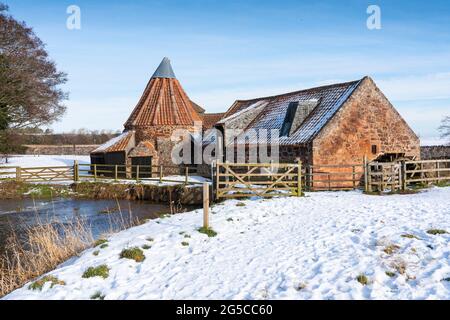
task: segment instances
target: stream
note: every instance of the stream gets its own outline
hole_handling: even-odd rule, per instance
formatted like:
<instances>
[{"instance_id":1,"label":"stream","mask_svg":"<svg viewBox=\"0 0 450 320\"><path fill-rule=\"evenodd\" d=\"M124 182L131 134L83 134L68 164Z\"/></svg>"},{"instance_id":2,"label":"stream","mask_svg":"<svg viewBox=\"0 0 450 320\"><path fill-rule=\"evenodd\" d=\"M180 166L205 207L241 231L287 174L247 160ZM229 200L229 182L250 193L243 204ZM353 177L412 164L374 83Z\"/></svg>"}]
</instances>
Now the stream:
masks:
<instances>
[{"instance_id":1,"label":"stream","mask_svg":"<svg viewBox=\"0 0 450 320\"><path fill-rule=\"evenodd\" d=\"M15 200L0 200L0 254L4 251L6 239L14 230L19 237L24 233L24 228L35 225L39 223L45 224L54 221L61 223L69 223L76 219L80 219L90 228L95 239L98 239L101 235L109 232L129 223L130 219L142 221L148 219L153 219L158 218L161 213L170 213L170 209L168 205L162 204L156 204L144 201L112 200L85 200L60 198L51 200L35 200L31 199ZM196 208L188 207L182 210L189 211Z\"/></svg>"}]
</instances>

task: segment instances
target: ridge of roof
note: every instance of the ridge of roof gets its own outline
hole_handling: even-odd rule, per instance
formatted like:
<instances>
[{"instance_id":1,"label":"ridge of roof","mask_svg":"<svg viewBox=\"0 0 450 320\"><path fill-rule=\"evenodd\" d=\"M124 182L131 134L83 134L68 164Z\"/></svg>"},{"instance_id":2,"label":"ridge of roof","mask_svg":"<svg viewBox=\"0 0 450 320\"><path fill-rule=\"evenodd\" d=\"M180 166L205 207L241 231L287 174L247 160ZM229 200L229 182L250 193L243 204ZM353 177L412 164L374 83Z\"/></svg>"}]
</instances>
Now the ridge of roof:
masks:
<instances>
[{"instance_id":1,"label":"ridge of roof","mask_svg":"<svg viewBox=\"0 0 450 320\"><path fill-rule=\"evenodd\" d=\"M271 99L277 98L289 95L294 94L316 90L320 90L329 89L335 87L350 85L359 83L361 81L365 78L367 78L367 76L364 77L358 80L349 81L347 82L337 83L315 87L312 87L307 89L303 89L276 95L261 97L254 98L250 99L240 99L234 101L236 102L248 102L256 100Z\"/></svg>"}]
</instances>

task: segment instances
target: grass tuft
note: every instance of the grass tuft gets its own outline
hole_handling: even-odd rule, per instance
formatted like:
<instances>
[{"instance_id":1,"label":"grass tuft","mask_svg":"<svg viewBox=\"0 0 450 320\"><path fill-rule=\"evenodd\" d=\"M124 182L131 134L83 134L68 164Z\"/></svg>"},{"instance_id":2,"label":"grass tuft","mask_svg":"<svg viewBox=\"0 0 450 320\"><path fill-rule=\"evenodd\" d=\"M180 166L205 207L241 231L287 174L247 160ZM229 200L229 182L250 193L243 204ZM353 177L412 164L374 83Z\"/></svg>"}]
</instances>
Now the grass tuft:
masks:
<instances>
[{"instance_id":1,"label":"grass tuft","mask_svg":"<svg viewBox=\"0 0 450 320\"><path fill-rule=\"evenodd\" d=\"M151 246L146 244L142 246L142 249L147 250L151 248Z\"/></svg>"},{"instance_id":2,"label":"grass tuft","mask_svg":"<svg viewBox=\"0 0 450 320\"><path fill-rule=\"evenodd\" d=\"M447 234L448 232L446 230L438 229L431 229L426 232L429 234L434 235L443 234Z\"/></svg>"},{"instance_id":3,"label":"grass tuft","mask_svg":"<svg viewBox=\"0 0 450 320\"><path fill-rule=\"evenodd\" d=\"M82 278L90 278L99 276L105 279L109 277L109 270L110 270L107 265L104 264L97 267L90 267L83 273Z\"/></svg>"},{"instance_id":4,"label":"grass tuft","mask_svg":"<svg viewBox=\"0 0 450 320\"><path fill-rule=\"evenodd\" d=\"M384 273L389 277L394 277L396 275L395 272L387 271Z\"/></svg>"},{"instance_id":5,"label":"grass tuft","mask_svg":"<svg viewBox=\"0 0 450 320\"><path fill-rule=\"evenodd\" d=\"M181 243L183 247L184 246L189 246L189 243L184 241L184 242Z\"/></svg>"},{"instance_id":6,"label":"grass tuft","mask_svg":"<svg viewBox=\"0 0 450 320\"><path fill-rule=\"evenodd\" d=\"M400 236L404 238L414 239L421 240L420 238L415 235L411 234L404 234Z\"/></svg>"},{"instance_id":7,"label":"grass tuft","mask_svg":"<svg viewBox=\"0 0 450 320\"><path fill-rule=\"evenodd\" d=\"M133 248L125 249L124 248L120 254L120 258L122 259L123 258L134 260L137 262L143 262L141 261L145 260L145 256L143 252L140 248L136 247Z\"/></svg>"},{"instance_id":8,"label":"grass tuft","mask_svg":"<svg viewBox=\"0 0 450 320\"><path fill-rule=\"evenodd\" d=\"M383 250L386 254L391 255L397 252L400 248L400 246L393 244L389 244L391 245L386 246Z\"/></svg>"},{"instance_id":9,"label":"grass tuft","mask_svg":"<svg viewBox=\"0 0 450 320\"><path fill-rule=\"evenodd\" d=\"M99 250L97 250L93 252L94 257L95 256L98 256L99 254Z\"/></svg>"},{"instance_id":10,"label":"grass tuft","mask_svg":"<svg viewBox=\"0 0 450 320\"><path fill-rule=\"evenodd\" d=\"M46 282L51 282L51 284L50 288L52 288L56 285L63 285L67 284L65 282L58 279L57 277L49 275L50 276L45 276L42 278L32 283L29 287L30 290L37 290L41 291Z\"/></svg>"},{"instance_id":11,"label":"grass tuft","mask_svg":"<svg viewBox=\"0 0 450 320\"><path fill-rule=\"evenodd\" d=\"M242 202L239 202L235 205L238 207L242 207L246 206L246 204Z\"/></svg>"},{"instance_id":12,"label":"grass tuft","mask_svg":"<svg viewBox=\"0 0 450 320\"><path fill-rule=\"evenodd\" d=\"M205 234L209 237L213 237L217 236L217 231L216 233L213 229L209 228L202 227L198 229L197 228L198 232Z\"/></svg>"},{"instance_id":13,"label":"grass tuft","mask_svg":"<svg viewBox=\"0 0 450 320\"><path fill-rule=\"evenodd\" d=\"M364 286L368 284L368 279L366 275L362 274L361 274L357 276L356 279L360 284L364 285Z\"/></svg>"},{"instance_id":14,"label":"grass tuft","mask_svg":"<svg viewBox=\"0 0 450 320\"><path fill-rule=\"evenodd\" d=\"M107 243L109 241L105 239L99 239L95 241L94 246L95 247L97 247Z\"/></svg>"},{"instance_id":15,"label":"grass tuft","mask_svg":"<svg viewBox=\"0 0 450 320\"><path fill-rule=\"evenodd\" d=\"M90 299L93 300L104 300L105 296L106 295L104 295L99 291L97 291L97 292L92 295L91 295Z\"/></svg>"}]
</instances>

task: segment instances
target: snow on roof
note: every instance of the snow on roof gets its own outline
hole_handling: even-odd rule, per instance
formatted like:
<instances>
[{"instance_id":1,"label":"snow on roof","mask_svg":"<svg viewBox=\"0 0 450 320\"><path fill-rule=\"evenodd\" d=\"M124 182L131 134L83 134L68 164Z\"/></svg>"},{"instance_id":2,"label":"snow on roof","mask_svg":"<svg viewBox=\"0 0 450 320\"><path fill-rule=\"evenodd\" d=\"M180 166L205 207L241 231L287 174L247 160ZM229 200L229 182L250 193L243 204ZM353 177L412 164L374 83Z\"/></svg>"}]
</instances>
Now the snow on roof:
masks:
<instances>
[{"instance_id":1,"label":"snow on roof","mask_svg":"<svg viewBox=\"0 0 450 320\"><path fill-rule=\"evenodd\" d=\"M218 123L225 123L227 122L235 119L247 112L257 108L261 107L265 104L266 106L268 103L268 102L264 100L260 100L262 101L258 101L244 108L243 108L236 112L220 120Z\"/></svg>"},{"instance_id":2,"label":"snow on roof","mask_svg":"<svg viewBox=\"0 0 450 320\"><path fill-rule=\"evenodd\" d=\"M128 131L124 132L120 135L111 139L98 147L98 148L91 152L92 153L98 153L109 152L120 151L124 150L127 145L129 140L134 132L132 131Z\"/></svg>"},{"instance_id":3,"label":"snow on roof","mask_svg":"<svg viewBox=\"0 0 450 320\"><path fill-rule=\"evenodd\" d=\"M270 130L274 129L281 130L282 125L290 102L303 101L310 101L314 99L319 99L320 103L303 122L298 129L289 136L281 137L279 141L281 145L301 144L310 142L315 136L334 115L353 92L362 80L330 85L288 93L276 96L266 97L243 101L237 100L226 114L228 118L233 116L243 111L259 102L267 101L267 105L261 113L250 124L245 130L253 129L257 131L260 129L264 129L268 130L268 139L270 139ZM255 143L258 141L249 141L249 143ZM259 135L254 135L255 139Z\"/></svg>"}]
</instances>

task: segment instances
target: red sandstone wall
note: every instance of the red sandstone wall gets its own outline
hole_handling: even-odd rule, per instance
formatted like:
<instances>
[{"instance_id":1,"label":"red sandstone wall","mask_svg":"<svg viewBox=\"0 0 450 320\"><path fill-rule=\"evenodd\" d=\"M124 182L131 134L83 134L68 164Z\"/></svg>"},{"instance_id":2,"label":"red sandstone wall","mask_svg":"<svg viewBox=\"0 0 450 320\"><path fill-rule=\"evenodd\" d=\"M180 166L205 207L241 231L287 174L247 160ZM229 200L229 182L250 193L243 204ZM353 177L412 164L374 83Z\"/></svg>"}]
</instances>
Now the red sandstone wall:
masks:
<instances>
[{"instance_id":1,"label":"red sandstone wall","mask_svg":"<svg viewBox=\"0 0 450 320\"><path fill-rule=\"evenodd\" d=\"M364 156L367 156L369 161L375 159L384 153L405 153L406 156L420 158L420 143L418 138L375 84L371 78L365 78L348 100L313 141L312 159L313 165L336 164L362 164ZM317 167L313 170L321 174L314 177L315 186L326 188L329 184L333 187L352 187L352 182L342 181L329 183L320 181L325 179L338 180L352 180L352 168L324 168ZM354 176L361 180L363 172L362 168L357 168L358 174ZM372 146L376 145L376 153L372 153ZM338 172L340 174L332 174Z\"/></svg>"},{"instance_id":2,"label":"red sandstone wall","mask_svg":"<svg viewBox=\"0 0 450 320\"><path fill-rule=\"evenodd\" d=\"M418 138L375 84L371 78L365 78L354 93L319 134L313 142L313 164L338 164L361 163L365 154L371 160L384 153L404 153L408 156L420 158L420 143ZM377 153L372 153L372 145L377 145Z\"/></svg>"}]
</instances>

